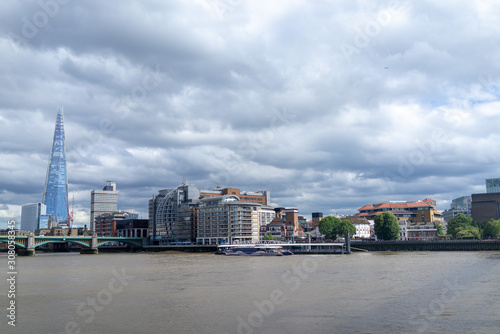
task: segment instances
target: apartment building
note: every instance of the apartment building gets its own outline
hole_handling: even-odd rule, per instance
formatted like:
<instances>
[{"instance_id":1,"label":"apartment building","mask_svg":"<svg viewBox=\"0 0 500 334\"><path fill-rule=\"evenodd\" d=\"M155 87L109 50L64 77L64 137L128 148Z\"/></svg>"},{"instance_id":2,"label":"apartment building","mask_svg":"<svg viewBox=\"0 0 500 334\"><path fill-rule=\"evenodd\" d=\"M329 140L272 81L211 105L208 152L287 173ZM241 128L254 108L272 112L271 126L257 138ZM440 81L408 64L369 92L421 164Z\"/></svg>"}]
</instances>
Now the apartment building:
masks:
<instances>
[{"instance_id":1,"label":"apartment building","mask_svg":"<svg viewBox=\"0 0 500 334\"><path fill-rule=\"evenodd\" d=\"M213 190L204 190L198 189L195 185L184 182L174 189L163 189L149 201L149 213L148 234L150 239L153 244L162 244L174 242L193 242L201 238L206 243L210 243L220 237L227 239L228 235L224 236L219 233L208 233L202 232L200 237L198 231L199 223L198 212L207 213L207 203L212 203L211 200L220 201L221 198L225 198L221 207L228 206L229 198L235 198L241 203L245 202L252 203L251 207L259 207L256 211L258 214L257 220L259 224L266 225L270 223L275 216L274 210L270 205L270 191L253 192L245 191L235 188L224 188L218 187ZM205 229L207 222L207 216L205 214L203 223ZM241 240L246 240L246 236L242 236ZM258 241L258 227L256 237ZM229 236L234 239L234 235Z\"/></svg>"},{"instance_id":2,"label":"apartment building","mask_svg":"<svg viewBox=\"0 0 500 334\"><path fill-rule=\"evenodd\" d=\"M196 241L201 244L228 244L249 242L254 243L259 240L259 212L262 205L259 203L244 201L240 201L239 197L235 195L225 195L215 197L209 196L200 200L197 210L197 236Z\"/></svg>"}]
</instances>

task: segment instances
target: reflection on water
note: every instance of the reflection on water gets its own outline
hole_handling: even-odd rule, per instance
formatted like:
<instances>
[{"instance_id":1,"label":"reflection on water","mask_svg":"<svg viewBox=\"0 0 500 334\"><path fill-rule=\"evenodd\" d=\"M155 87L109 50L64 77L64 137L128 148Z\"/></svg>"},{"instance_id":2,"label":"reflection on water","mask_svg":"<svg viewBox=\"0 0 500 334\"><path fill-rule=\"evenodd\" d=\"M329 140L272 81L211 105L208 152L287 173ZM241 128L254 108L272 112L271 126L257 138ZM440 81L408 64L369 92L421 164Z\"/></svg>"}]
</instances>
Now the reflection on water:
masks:
<instances>
[{"instance_id":1,"label":"reflection on water","mask_svg":"<svg viewBox=\"0 0 500 334\"><path fill-rule=\"evenodd\" d=\"M18 274L17 290L18 320L14 331L4 318L0 324L1 333L239 333L443 333L448 332L471 333L500 333L500 289L497 281L500 276L500 252L439 252L355 253L351 255L334 255L271 257L228 257L209 254L190 254L167 252L159 253L81 255L77 254L41 254L34 257L17 258ZM7 302L7 285L5 281L0 284L2 309Z\"/></svg>"}]
</instances>

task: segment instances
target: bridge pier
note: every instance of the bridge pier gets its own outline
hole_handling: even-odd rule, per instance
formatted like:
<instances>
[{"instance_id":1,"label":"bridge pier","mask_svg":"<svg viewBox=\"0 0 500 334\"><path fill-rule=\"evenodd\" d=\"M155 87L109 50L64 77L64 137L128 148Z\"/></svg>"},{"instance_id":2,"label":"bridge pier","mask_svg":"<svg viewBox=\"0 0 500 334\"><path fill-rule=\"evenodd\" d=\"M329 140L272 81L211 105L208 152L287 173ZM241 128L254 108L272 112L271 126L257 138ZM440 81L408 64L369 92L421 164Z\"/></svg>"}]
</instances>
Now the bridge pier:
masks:
<instances>
[{"instance_id":1,"label":"bridge pier","mask_svg":"<svg viewBox=\"0 0 500 334\"><path fill-rule=\"evenodd\" d=\"M35 256L35 250L34 248L32 249L19 248L17 254L19 256Z\"/></svg>"},{"instance_id":2,"label":"bridge pier","mask_svg":"<svg viewBox=\"0 0 500 334\"><path fill-rule=\"evenodd\" d=\"M18 255L21 256L34 256L35 254L35 248L34 237L34 233L30 232L32 233L29 233L27 241L27 247L23 249L24 248L19 248L18 251Z\"/></svg>"},{"instance_id":3,"label":"bridge pier","mask_svg":"<svg viewBox=\"0 0 500 334\"><path fill-rule=\"evenodd\" d=\"M80 251L80 254L98 254L97 238L97 234L95 233L93 233L91 241L91 244L90 248L84 248L82 247Z\"/></svg>"}]
</instances>

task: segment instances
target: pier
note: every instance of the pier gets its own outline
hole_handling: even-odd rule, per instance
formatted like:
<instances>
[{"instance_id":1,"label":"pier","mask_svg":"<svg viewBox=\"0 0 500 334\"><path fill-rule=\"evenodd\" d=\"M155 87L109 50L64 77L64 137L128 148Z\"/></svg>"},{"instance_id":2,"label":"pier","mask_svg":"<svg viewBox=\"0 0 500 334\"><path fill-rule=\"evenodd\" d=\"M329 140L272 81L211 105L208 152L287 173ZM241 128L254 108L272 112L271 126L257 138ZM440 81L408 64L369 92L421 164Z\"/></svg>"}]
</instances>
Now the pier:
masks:
<instances>
[{"instance_id":1,"label":"pier","mask_svg":"<svg viewBox=\"0 0 500 334\"><path fill-rule=\"evenodd\" d=\"M271 243L274 245L281 246L284 250L288 250L295 254L346 254L347 250L344 243ZM159 245L143 246L144 250L148 252L175 251L188 252L217 252L217 245L205 245L192 244L188 245Z\"/></svg>"}]
</instances>

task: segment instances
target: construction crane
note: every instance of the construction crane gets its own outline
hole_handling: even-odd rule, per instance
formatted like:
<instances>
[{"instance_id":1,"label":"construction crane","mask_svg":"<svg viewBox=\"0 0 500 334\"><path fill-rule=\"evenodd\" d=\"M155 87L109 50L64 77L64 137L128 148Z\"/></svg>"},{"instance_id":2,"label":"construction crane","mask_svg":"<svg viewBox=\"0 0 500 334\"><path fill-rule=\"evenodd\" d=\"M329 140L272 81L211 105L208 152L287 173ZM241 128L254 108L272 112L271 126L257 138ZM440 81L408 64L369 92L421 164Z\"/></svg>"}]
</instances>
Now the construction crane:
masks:
<instances>
[{"instance_id":1,"label":"construction crane","mask_svg":"<svg viewBox=\"0 0 500 334\"><path fill-rule=\"evenodd\" d=\"M72 196L72 205L71 212L69 211L69 207L67 201L65 196L64 198L67 210L68 218L68 228L71 228L73 221L74 203L74 193Z\"/></svg>"}]
</instances>

